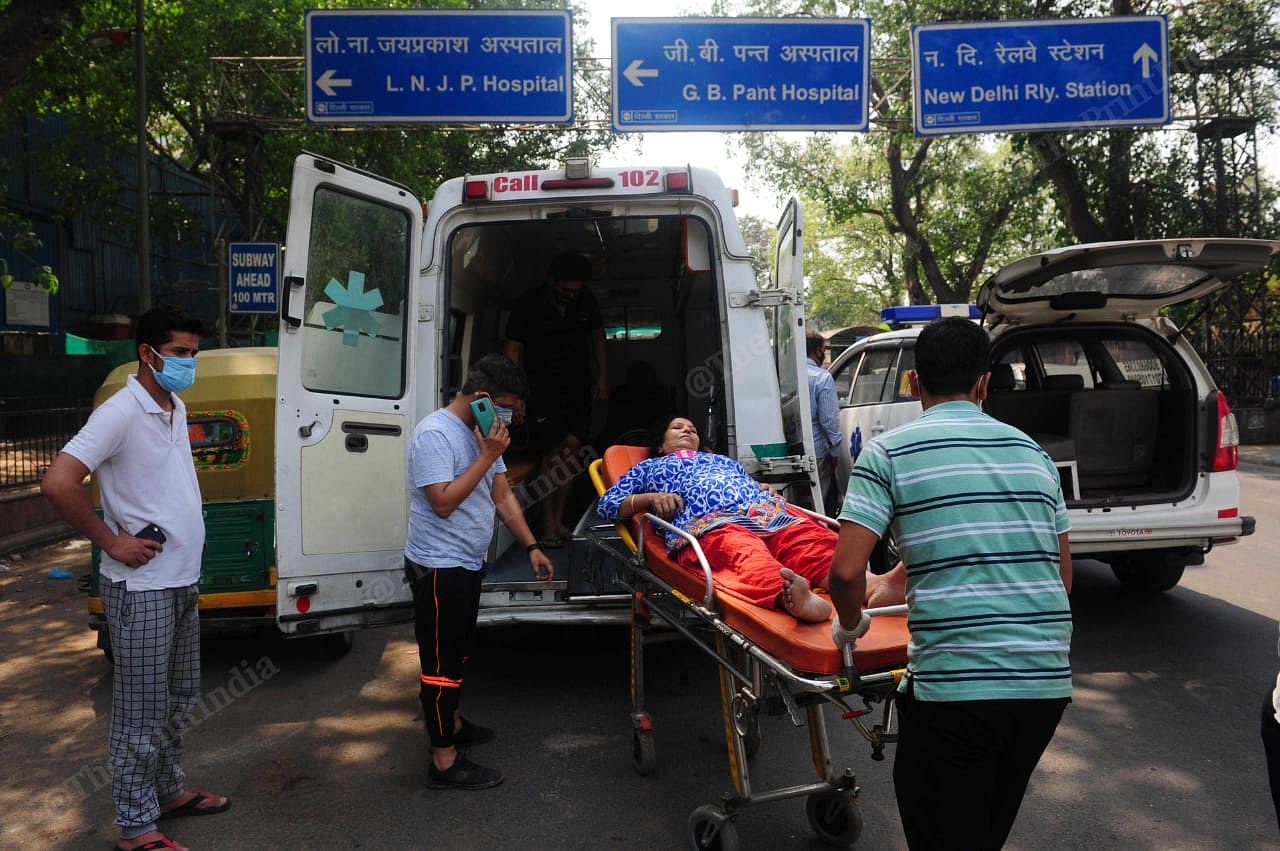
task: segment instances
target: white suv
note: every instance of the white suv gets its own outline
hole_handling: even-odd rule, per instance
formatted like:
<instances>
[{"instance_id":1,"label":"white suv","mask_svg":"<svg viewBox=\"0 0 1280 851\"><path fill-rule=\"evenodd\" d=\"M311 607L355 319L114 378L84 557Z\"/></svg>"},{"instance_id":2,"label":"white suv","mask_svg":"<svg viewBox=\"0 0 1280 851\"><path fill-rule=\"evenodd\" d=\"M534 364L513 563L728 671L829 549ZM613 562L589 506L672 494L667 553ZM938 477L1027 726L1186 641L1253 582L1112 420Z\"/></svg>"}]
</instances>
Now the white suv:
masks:
<instances>
[{"instance_id":1,"label":"white suv","mask_svg":"<svg viewBox=\"0 0 1280 851\"><path fill-rule=\"evenodd\" d=\"M972 315L988 328L992 342L988 413L1025 431L1058 463L1072 523L1071 552L1108 562L1123 586L1154 593L1175 587L1187 564L1200 564L1211 548L1254 532L1254 518L1240 515L1237 464L1238 429L1227 403L1198 355L1173 323L1158 313L1162 307L1210 294L1238 276L1265 267L1280 242L1237 239L1171 239L1072 246L1027 257L1004 268L983 283ZM841 404L840 420L846 439L841 455L840 481L844 481L863 442L919 416L921 403L910 396L906 373L914 367L914 342L925 319L972 306L921 306L888 312L894 320L917 319L921 324L867 337L840 355L831 366Z\"/></svg>"}]
</instances>

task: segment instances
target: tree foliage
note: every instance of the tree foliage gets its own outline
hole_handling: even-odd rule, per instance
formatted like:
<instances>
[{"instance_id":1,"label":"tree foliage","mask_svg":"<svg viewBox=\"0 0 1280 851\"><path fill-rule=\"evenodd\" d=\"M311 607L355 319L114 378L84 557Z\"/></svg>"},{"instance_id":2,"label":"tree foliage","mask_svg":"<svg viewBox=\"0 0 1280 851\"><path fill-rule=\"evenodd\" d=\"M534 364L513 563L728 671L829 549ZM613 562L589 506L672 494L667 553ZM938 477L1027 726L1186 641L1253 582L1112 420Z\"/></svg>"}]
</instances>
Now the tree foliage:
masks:
<instances>
[{"instance_id":1,"label":"tree foliage","mask_svg":"<svg viewBox=\"0 0 1280 851\"><path fill-rule=\"evenodd\" d=\"M226 0L213 4L147 0L145 30L148 149L178 167L209 181L252 238L283 240L292 161L302 149L309 150L399 180L425 200L443 179L465 173L548 167L566 155L590 153L613 144L608 133L574 128L553 131L502 126L460 129L420 126L334 128L305 125L302 62L264 62L246 58L211 62L211 57L299 57L302 52L304 10L316 4L299 0L276 0L268 6L254 0ZM116 200L131 177L127 154L134 143L135 62L133 49L92 48L85 39L91 32L133 24L132 4L114 0L59 0L50 7L78 7L77 14L64 16L57 35L19 73L0 107L0 126L11 126L25 115L63 123L67 131L30 153L29 164L66 214L85 211L123 233L133 225ZM184 205L156 196L151 214L156 237L190 238L200 225ZM578 77L576 112L580 119L603 115L599 69L586 68ZM432 5L447 8L563 8L550 0L466 3L446 0ZM0 33L20 8L34 5L28 0L0 4ZM388 7L420 7L409 0L390 0ZM590 45L578 39L579 55L590 55ZM0 162L0 174L21 164ZM340 2L336 6L366 7L368 3Z\"/></svg>"},{"instance_id":2,"label":"tree foliage","mask_svg":"<svg viewBox=\"0 0 1280 851\"><path fill-rule=\"evenodd\" d=\"M769 284L772 272L772 262L776 233L770 224L760 217L748 214L740 215L738 221L744 240L751 255L751 262L754 279L757 287L763 289Z\"/></svg>"},{"instance_id":3,"label":"tree foliage","mask_svg":"<svg viewBox=\"0 0 1280 851\"><path fill-rule=\"evenodd\" d=\"M1062 243L1207 234L1250 236L1275 232L1277 190L1239 160L1227 163L1224 180L1214 173L1214 137L1205 127L1208 116L1238 115L1273 124L1276 111L1277 26L1269 0L1241 0L1169 6L1131 0L960 0L868 0L864 2L756 0L745 7L751 15L869 16L873 21L873 131L865 136L746 136L743 141L751 172L781 190L801 192L828 212L833 223L878 221L882 243L864 241L846 259L854 280L902 286L912 301L965 302L988 273L1014 257ZM1161 13L1170 15L1174 114L1200 116L1166 131L1125 129L1084 132L916 138L913 134L908 37L911 23L950 20L1043 18ZM897 263L883 262L886 247Z\"/></svg>"}]
</instances>

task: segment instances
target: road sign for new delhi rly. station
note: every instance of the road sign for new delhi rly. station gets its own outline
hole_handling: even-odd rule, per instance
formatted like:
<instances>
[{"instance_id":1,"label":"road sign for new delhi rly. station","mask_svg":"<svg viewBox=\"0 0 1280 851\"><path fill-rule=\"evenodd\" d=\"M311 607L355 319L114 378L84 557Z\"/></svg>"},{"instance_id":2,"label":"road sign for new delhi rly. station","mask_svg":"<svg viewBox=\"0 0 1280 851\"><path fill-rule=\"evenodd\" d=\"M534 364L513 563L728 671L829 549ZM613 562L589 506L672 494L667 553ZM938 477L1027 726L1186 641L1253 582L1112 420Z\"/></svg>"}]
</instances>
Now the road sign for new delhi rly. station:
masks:
<instances>
[{"instance_id":1,"label":"road sign for new delhi rly. station","mask_svg":"<svg viewBox=\"0 0 1280 851\"><path fill-rule=\"evenodd\" d=\"M617 131L766 130L867 130L871 24L868 19L656 18L613 18L612 23L612 52L613 126Z\"/></svg>"},{"instance_id":2,"label":"road sign for new delhi rly. station","mask_svg":"<svg viewBox=\"0 0 1280 851\"><path fill-rule=\"evenodd\" d=\"M411 9L311 10L305 16L307 121L318 123L571 123L573 119L572 78L573 51L571 17L568 11L450 11Z\"/></svg>"},{"instance_id":3,"label":"road sign for new delhi rly. station","mask_svg":"<svg viewBox=\"0 0 1280 851\"><path fill-rule=\"evenodd\" d=\"M1001 132L1167 124L1170 120L1167 20L1164 16L1130 16L1109 18L918 24L912 27L915 132L923 136L981 132Z\"/></svg>"}]
</instances>

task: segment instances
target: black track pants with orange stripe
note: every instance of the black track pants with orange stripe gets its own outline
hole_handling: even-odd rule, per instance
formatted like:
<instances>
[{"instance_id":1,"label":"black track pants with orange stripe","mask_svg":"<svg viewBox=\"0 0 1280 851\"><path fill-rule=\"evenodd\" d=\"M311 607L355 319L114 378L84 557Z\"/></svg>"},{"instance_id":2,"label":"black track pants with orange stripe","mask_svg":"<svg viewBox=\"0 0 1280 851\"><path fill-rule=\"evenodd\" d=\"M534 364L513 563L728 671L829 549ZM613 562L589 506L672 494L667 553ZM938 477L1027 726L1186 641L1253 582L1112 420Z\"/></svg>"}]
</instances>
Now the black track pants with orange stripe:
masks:
<instances>
[{"instance_id":1,"label":"black track pants with orange stripe","mask_svg":"<svg viewBox=\"0 0 1280 851\"><path fill-rule=\"evenodd\" d=\"M459 567L428 569L410 563L405 566L413 582L415 609L415 632L419 649L421 669L420 697L426 727L432 746L440 749L454 744L454 711L458 708L466 665L474 642L482 576L481 572Z\"/></svg>"}]
</instances>

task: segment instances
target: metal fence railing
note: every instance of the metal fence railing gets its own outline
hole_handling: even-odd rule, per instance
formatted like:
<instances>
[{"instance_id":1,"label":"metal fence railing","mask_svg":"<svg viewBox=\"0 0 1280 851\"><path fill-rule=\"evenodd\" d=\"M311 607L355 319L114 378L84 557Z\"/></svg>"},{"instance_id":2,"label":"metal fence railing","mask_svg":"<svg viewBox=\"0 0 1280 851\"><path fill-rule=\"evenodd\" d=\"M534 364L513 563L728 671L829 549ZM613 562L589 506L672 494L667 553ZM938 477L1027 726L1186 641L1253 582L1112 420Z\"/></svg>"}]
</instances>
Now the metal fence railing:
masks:
<instances>
[{"instance_id":1,"label":"metal fence railing","mask_svg":"<svg viewBox=\"0 0 1280 851\"><path fill-rule=\"evenodd\" d=\"M38 484L59 451L86 421L91 411L91 401L86 399L30 398L0 398L0 490Z\"/></svg>"},{"instance_id":2,"label":"metal fence railing","mask_svg":"<svg viewBox=\"0 0 1280 851\"><path fill-rule=\"evenodd\" d=\"M1264 332L1258 329L1217 330L1212 336L1195 341L1196 347L1220 389L1225 393L1233 406L1259 406L1280 392L1280 332Z\"/></svg>"}]
</instances>

